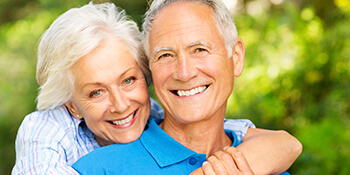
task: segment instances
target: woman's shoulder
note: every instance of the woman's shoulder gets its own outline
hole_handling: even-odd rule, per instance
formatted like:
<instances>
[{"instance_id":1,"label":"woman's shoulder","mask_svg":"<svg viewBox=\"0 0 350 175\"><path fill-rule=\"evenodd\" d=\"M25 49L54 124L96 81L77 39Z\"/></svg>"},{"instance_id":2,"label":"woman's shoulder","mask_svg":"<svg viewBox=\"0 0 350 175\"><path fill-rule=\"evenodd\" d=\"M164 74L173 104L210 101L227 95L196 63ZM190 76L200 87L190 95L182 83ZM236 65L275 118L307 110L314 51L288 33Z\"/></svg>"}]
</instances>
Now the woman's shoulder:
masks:
<instances>
[{"instance_id":1,"label":"woman's shoulder","mask_svg":"<svg viewBox=\"0 0 350 175\"><path fill-rule=\"evenodd\" d=\"M151 110L150 114L150 118L163 119L164 119L164 111L161 107L157 101L152 98L150 98Z\"/></svg>"},{"instance_id":2,"label":"woman's shoulder","mask_svg":"<svg viewBox=\"0 0 350 175\"><path fill-rule=\"evenodd\" d=\"M44 111L35 111L29 114L25 117L23 121L27 121L25 120L32 121L45 121L60 122L58 123L65 122L70 122L72 121L72 117L65 106L63 105L61 106L59 106L53 109L51 109Z\"/></svg>"},{"instance_id":3,"label":"woman's shoulder","mask_svg":"<svg viewBox=\"0 0 350 175\"><path fill-rule=\"evenodd\" d=\"M66 130L66 128L74 127L74 121L65 107L66 106L60 106L53 109L45 111L35 111L31 113L26 116L25 117L22 122L18 132L22 132L35 133L41 131L42 135L46 135L54 132L58 132L64 130ZM35 135L37 134L32 134Z\"/></svg>"}]
</instances>

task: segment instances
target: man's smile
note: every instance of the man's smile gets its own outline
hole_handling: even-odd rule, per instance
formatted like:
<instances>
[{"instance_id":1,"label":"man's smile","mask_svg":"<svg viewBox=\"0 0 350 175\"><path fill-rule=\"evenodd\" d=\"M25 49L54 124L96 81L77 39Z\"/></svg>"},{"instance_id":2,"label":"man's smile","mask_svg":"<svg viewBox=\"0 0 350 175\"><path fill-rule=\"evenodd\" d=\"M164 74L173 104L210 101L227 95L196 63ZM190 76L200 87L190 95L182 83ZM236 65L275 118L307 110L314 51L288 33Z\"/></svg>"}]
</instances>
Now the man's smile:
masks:
<instances>
[{"instance_id":1,"label":"man's smile","mask_svg":"<svg viewBox=\"0 0 350 175\"><path fill-rule=\"evenodd\" d=\"M172 90L171 92L176 95L181 97L186 96L190 96L195 95L204 91L209 87L209 85L206 85L197 87L187 90Z\"/></svg>"}]
</instances>

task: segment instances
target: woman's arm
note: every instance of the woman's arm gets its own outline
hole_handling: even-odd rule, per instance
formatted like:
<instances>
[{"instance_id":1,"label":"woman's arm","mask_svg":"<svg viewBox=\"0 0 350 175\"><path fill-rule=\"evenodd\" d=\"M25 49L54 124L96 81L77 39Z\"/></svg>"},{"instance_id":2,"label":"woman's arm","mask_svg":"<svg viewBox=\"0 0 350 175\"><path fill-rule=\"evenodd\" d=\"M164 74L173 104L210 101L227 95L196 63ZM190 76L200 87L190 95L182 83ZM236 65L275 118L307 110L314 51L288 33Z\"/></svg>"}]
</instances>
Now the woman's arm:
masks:
<instances>
[{"instance_id":1,"label":"woman's arm","mask_svg":"<svg viewBox=\"0 0 350 175\"><path fill-rule=\"evenodd\" d=\"M263 174L278 174L282 173L288 169L302 152L302 144L294 137L287 132L281 130L277 131L262 129L249 128L246 134L243 139L243 142L239 145L236 148L244 154L250 166L256 175Z\"/></svg>"},{"instance_id":2,"label":"woman's arm","mask_svg":"<svg viewBox=\"0 0 350 175\"><path fill-rule=\"evenodd\" d=\"M74 159L74 155L69 155L68 147L72 147L72 143L65 132L57 122L46 115L44 116L40 111L27 115L19 128L16 140L16 163L12 170L12 174L77 174L77 172L69 166L67 161L70 159Z\"/></svg>"},{"instance_id":3,"label":"woman's arm","mask_svg":"<svg viewBox=\"0 0 350 175\"><path fill-rule=\"evenodd\" d=\"M300 154L302 150L302 146L300 142L294 137L285 131L277 131L262 129L255 129L254 124L250 120L242 119L225 119L224 124L224 128L235 132L239 141L243 142L236 148L244 154L250 166L256 174L277 174L281 173L285 171L293 164L296 159Z\"/></svg>"}]
</instances>

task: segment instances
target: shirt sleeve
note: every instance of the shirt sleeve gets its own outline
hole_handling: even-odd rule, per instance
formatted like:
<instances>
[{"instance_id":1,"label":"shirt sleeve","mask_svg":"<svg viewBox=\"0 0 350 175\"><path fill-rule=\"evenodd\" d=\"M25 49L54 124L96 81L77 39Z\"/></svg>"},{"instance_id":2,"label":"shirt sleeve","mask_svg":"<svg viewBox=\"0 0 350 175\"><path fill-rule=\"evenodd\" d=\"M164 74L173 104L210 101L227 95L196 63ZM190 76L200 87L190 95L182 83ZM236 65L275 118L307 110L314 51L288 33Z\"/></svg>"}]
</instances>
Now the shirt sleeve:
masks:
<instances>
[{"instance_id":1,"label":"shirt sleeve","mask_svg":"<svg viewBox=\"0 0 350 175\"><path fill-rule=\"evenodd\" d=\"M247 132L248 128L255 128L255 126L250 120L246 119L225 119L224 122L224 129L232 131L237 135L237 138L239 142L242 142L243 137L244 137Z\"/></svg>"},{"instance_id":2,"label":"shirt sleeve","mask_svg":"<svg viewBox=\"0 0 350 175\"><path fill-rule=\"evenodd\" d=\"M150 99L151 106L150 119L154 118L159 119L164 119L164 111L158 103L158 102L151 98Z\"/></svg>"},{"instance_id":3,"label":"shirt sleeve","mask_svg":"<svg viewBox=\"0 0 350 175\"><path fill-rule=\"evenodd\" d=\"M12 175L23 174L78 174L74 169L67 165L67 160L65 148L67 145L71 145L69 139L65 136L65 132L56 121L46 116L40 114L40 112L36 112L26 116L21 125L18 131L16 141L16 162L14 168L13 166Z\"/></svg>"}]
</instances>

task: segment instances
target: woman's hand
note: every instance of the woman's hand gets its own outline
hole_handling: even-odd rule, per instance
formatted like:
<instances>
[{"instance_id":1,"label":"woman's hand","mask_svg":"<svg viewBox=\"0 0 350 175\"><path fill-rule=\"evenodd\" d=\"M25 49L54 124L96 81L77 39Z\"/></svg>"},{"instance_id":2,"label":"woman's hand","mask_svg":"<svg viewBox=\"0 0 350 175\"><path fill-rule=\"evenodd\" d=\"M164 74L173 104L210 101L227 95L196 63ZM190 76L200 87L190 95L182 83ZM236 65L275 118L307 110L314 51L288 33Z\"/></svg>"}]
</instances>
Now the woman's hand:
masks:
<instances>
[{"instance_id":1,"label":"woman's hand","mask_svg":"<svg viewBox=\"0 0 350 175\"><path fill-rule=\"evenodd\" d=\"M201 168L199 168L191 173L191 175L216 175L214 174L221 175L252 175L254 174L242 152L239 152L236 148L232 147L226 147L223 151L219 151L215 153L206 160L203 164Z\"/></svg>"}]
</instances>

